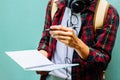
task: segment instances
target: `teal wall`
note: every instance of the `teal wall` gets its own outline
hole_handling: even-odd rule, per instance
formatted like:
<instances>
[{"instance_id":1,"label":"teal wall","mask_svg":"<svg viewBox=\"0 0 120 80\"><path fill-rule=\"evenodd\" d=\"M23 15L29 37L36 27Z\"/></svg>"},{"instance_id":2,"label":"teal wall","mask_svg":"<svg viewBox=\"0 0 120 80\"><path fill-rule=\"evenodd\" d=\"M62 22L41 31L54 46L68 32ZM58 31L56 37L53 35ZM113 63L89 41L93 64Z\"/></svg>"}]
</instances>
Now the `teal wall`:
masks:
<instances>
[{"instance_id":1,"label":"teal wall","mask_svg":"<svg viewBox=\"0 0 120 80\"><path fill-rule=\"evenodd\" d=\"M22 50L32 49L36 49L38 45L39 41L39 40L41 37L41 32L43 28L45 12L45 8L48 0L0 0L0 80L39 80L39 75L35 75L37 74L33 71L25 71L20 67L12 60L7 56L6 57L5 51ZM120 48L119 50L120 44L120 28L119 28L117 36L117 38L114 49L113 50L112 59L107 70L106 75L107 79L105 80L120 80L120 69L119 71L120 65L120 53ZM120 4L120 0L107 0L110 2L116 7L120 15L120 8L119 10Z\"/></svg>"},{"instance_id":2,"label":"teal wall","mask_svg":"<svg viewBox=\"0 0 120 80\"><path fill-rule=\"evenodd\" d=\"M25 71L12 60L7 56L5 55L5 51L22 50L32 49L36 49L38 45L39 41L41 37L41 32L44 22L44 15L46 7L47 1L49 0L0 0L0 80L39 80L39 76L34 72Z\"/></svg>"}]
</instances>

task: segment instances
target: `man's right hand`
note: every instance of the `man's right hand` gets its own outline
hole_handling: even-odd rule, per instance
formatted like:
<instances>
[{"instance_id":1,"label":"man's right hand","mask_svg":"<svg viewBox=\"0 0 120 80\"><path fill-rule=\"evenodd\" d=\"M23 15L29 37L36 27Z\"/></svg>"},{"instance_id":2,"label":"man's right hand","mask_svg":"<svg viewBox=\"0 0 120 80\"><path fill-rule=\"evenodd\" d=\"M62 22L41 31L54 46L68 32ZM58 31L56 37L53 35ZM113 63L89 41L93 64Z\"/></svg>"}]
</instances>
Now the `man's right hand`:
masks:
<instances>
[{"instance_id":1,"label":"man's right hand","mask_svg":"<svg viewBox=\"0 0 120 80\"><path fill-rule=\"evenodd\" d=\"M36 71L36 73L42 75L40 76L46 75L50 72L44 71Z\"/></svg>"},{"instance_id":2,"label":"man's right hand","mask_svg":"<svg viewBox=\"0 0 120 80\"><path fill-rule=\"evenodd\" d=\"M46 75L50 72L44 71L36 71L37 74L44 75ZM38 51L46 57L48 57L48 55L47 51L43 50Z\"/></svg>"},{"instance_id":3,"label":"man's right hand","mask_svg":"<svg viewBox=\"0 0 120 80\"><path fill-rule=\"evenodd\" d=\"M43 50L38 51L46 57L48 57L48 55L47 51Z\"/></svg>"}]
</instances>

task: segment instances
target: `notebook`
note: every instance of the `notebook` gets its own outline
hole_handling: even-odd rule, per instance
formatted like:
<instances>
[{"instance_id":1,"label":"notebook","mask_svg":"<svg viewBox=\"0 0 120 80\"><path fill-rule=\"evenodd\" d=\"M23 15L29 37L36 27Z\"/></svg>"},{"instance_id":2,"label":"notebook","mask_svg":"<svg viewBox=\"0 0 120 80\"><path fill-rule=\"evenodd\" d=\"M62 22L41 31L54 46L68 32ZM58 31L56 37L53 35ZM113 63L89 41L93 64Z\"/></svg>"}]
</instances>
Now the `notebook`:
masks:
<instances>
[{"instance_id":1,"label":"notebook","mask_svg":"<svg viewBox=\"0 0 120 80\"><path fill-rule=\"evenodd\" d=\"M37 71L50 71L58 69L70 67L74 66L78 66L80 64L55 64L52 62L42 54L38 51L36 50L23 50L19 51L10 51L4 52L19 65L24 69L26 70Z\"/></svg>"}]
</instances>

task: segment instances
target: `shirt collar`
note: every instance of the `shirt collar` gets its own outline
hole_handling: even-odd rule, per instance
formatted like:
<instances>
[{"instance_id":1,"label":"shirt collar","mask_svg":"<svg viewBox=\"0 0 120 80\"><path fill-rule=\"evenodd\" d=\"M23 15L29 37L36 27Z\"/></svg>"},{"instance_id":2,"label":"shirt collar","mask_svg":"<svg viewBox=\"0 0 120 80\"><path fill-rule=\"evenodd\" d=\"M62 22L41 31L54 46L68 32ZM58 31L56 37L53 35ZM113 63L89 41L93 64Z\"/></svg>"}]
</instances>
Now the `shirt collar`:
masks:
<instances>
[{"instance_id":1,"label":"shirt collar","mask_svg":"<svg viewBox=\"0 0 120 80\"><path fill-rule=\"evenodd\" d=\"M90 6L89 6L84 10L91 10L89 11L95 12L95 10L98 0L93 0L93 2L91 2Z\"/></svg>"},{"instance_id":2,"label":"shirt collar","mask_svg":"<svg viewBox=\"0 0 120 80\"><path fill-rule=\"evenodd\" d=\"M65 1L67 0L55 0L55 2L57 5L59 9L60 9L65 6Z\"/></svg>"}]
</instances>

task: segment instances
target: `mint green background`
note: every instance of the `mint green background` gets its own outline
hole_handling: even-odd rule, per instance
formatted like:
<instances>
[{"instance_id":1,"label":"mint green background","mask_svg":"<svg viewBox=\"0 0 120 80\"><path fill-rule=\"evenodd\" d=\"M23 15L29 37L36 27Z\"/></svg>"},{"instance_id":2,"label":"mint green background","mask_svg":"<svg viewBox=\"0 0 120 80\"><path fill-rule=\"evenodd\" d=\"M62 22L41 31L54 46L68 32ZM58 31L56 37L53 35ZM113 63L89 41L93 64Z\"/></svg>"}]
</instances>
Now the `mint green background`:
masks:
<instances>
[{"instance_id":1,"label":"mint green background","mask_svg":"<svg viewBox=\"0 0 120 80\"><path fill-rule=\"evenodd\" d=\"M44 20L46 5L48 1L49 0L0 0L0 80L39 80L39 75L35 75L37 74L33 71L25 71L18 65L5 54L5 51L26 50L31 49L36 49L38 45L39 41L41 37L41 32L43 28ZM119 50L120 44L120 28L119 28L117 36L117 39L113 51L111 63L110 63L106 73L106 80L120 80L120 57L120 48ZM120 15L120 0L107 0L110 2L116 7Z\"/></svg>"}]
</instances>

